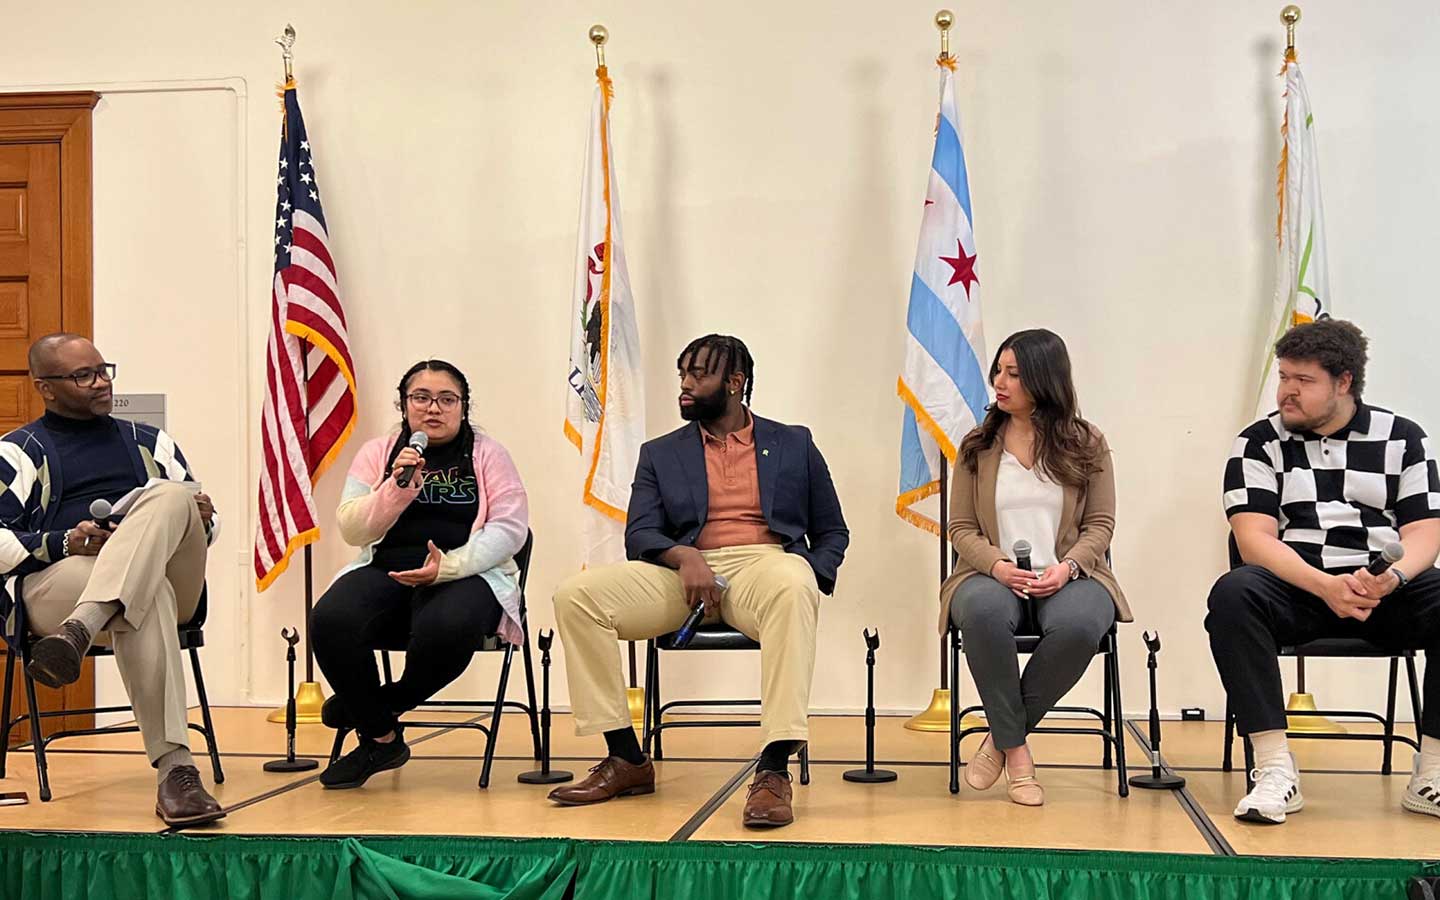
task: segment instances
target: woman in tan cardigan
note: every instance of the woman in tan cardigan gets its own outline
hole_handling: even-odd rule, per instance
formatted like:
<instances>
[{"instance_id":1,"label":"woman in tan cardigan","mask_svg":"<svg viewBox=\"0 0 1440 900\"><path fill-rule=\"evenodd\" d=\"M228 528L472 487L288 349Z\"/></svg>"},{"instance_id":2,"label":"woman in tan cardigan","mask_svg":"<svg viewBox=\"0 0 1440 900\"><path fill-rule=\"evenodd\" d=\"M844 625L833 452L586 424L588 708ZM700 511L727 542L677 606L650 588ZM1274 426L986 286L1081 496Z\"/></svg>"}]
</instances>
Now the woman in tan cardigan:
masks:
<instances>
[{"instance_id":1,"label":"woman in tan cardigan","mask_svg":"<svg viewBox=\"0 0 1440 900\"><path fill-rule=\"evenodd\" d=\"M1062 339L1046 329L1018 331L1002 343L989 372L996 397L983 422L963 440L953 480L948 535L960 559L941 590L941 629L952 623L961 631L966 658L986 712L990 733L965 769L965 781L976 790L988 789L1006 772L1010 799L1021 805L1040 806L1044 796L1026 738L1028 734L1084 673L1101 639L1115 620L1130 621L1130 611L1106 560L1115 522L1115 489L1110 450L1101 432L1079 416L1068 353ZM1028 604L1042 638L1021 675L1014 640ZM1018 566L1014 549L1018 541L1029 542L1032 571Z\"/></svg>"}]
</instances>

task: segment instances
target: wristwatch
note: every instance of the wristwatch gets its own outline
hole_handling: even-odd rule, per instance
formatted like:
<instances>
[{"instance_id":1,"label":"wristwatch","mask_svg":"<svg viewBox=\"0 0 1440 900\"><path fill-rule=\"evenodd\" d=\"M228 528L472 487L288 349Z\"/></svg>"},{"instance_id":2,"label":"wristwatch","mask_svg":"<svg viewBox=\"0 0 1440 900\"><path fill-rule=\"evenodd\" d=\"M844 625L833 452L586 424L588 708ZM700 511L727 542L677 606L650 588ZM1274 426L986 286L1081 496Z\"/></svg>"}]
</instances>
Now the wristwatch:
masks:
<instances>
[{"instance_id":1,"label":"wristwatch","mask_svg":"<svg viewBox=\"0 0 1440 900\"><path fill-rule=\"evenodd\" d=\"M1069 566L1070 572L1070 580L1072 581L1078 579L1081 573L1081 569L1076 561L1069 558L1067 558L1062 561Z\"/></svg>"},{"instance_id":2,"label":"wristwatch","mask_svg":"<svg viewBox=\"0 0 1440 900\"><path fill-rule=\"evenodd\" d=\"M1397 568L1391 568L1390 571L1397 577L1397 590L1403 588L1408 584L1409 578L1401 571Z\"/></svg>"}]
</instances>

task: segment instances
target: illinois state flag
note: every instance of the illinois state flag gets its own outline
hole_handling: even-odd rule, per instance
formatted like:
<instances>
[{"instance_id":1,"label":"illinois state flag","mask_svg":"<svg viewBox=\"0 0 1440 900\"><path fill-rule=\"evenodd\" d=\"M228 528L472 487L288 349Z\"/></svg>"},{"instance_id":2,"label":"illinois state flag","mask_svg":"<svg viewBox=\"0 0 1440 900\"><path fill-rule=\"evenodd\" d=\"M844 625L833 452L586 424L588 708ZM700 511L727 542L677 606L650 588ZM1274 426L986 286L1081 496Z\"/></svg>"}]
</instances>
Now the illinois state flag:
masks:
<instances>
[{"instance_id":1,"label":"illinois state flag","mask_svg":"<svg viewBox=\"0 0 1440 900\"><path fill-rule=\"evenodd\" d=\"M613 89L605 67L597 68L598 82L592 109L581 195L575 286L573 294L565 434L580 452L584 463L582 563L587 566L624 561L623 531L640 447L644 439L644 402L639 339L620 226L619 202L609 130L609 115Z\"/></svg>"},{"instance_id":2,"label":"illinois state flag","mask_svg":"<svg viewBox=\"0 0 1440 900\"><path fill-rule=\"evenodd\" d=\"M1281 129L1283 143L1278 172L1278 261L1275 293L1262 357L1264 361L1256 415L1262 418L1274 410L1278 376L1272 344L1290 328L1330 314L1330 296L1314 121L1307 90L1293 48L1286 52L1283 74L1285 81L1285 111Z\"/></svg>"},{"instance_id":3,"label":"illinois state flag","mask_svg":"<svg viewBox=\"0 0 1440 900\"><path fill-rule=\"evenodd\" d=\"M983 417L988 395L983 361L985 357L971 200L953 86L954 59L943 57L941 62L940 104L933 155L909 299L905 363L898 382L898 393L905 405L901 439L901 475L896 510L900 518L938 535L939 519L918 507L938 492L941 454L953 465L960 440Z\"/></svg>"}]
</instances>

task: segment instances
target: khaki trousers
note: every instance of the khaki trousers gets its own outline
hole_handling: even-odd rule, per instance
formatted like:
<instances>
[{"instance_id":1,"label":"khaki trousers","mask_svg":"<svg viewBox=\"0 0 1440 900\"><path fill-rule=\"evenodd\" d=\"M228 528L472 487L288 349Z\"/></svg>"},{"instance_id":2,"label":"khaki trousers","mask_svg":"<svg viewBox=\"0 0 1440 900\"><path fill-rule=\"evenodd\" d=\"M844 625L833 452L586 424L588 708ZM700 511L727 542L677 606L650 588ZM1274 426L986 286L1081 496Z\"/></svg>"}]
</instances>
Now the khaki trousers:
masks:
<instances>
[{"instance_id":1,"label":"khaki trousers","mask_svg":"<svg viewBox=\"0 0 1440 900\"><path fill-rule=\"evenodd\" d=\"M646 640L678 629L689 614L679 573L663 566L638 561L586 571L563 582L554 597L558 628L565 647L568 684L579 736L631 727L618 641ZM808 739L807 713L814 666L820 593L812 570L805 560L774 545L748 545L702 552L709 566L730 583L721 604L720 619L761 644L762 742Z\"/></svg>"},{"instance_id":2,"label":"khaki trousers","mask_svg":"<svg viewBox=\"0 0 1440 900\"><path fill-rule=\"evenodd\" d=\"M207 549L204 529L193 494L181 486L165 484L146 490L126 515L97 556L71 556L23 578L23 596L30 630L42 636L53 634L79 603L119 600L124 610L106 626L117 664L151 763L176 746L188 747L186 685L177 631L179 622L188 622L195 612L203 584Z\"/></svg>"}]
</instances>

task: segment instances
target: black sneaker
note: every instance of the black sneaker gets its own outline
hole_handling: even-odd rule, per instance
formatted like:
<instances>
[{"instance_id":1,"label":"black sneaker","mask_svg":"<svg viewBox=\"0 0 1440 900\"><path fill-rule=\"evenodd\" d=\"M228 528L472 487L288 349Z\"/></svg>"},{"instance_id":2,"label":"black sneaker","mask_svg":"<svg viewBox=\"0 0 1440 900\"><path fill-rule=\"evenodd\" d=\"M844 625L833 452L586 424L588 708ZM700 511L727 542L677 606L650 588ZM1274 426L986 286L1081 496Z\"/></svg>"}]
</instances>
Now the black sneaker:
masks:
<instances>
[{"instance_id":1,"label":"black sneaker","mask_svg":"<svg viewBox=\"0 0 1440 900\"><path fill-rule=\"evenodd\" d=\"M410 750L403 740L403 735L397 730L395 739L385 744L362 737L357 748L329 765L319 777L322 787L329 789L348 789L361 787L373 774L401 767L410 759Z\"/></svg>"}]
</instances>

